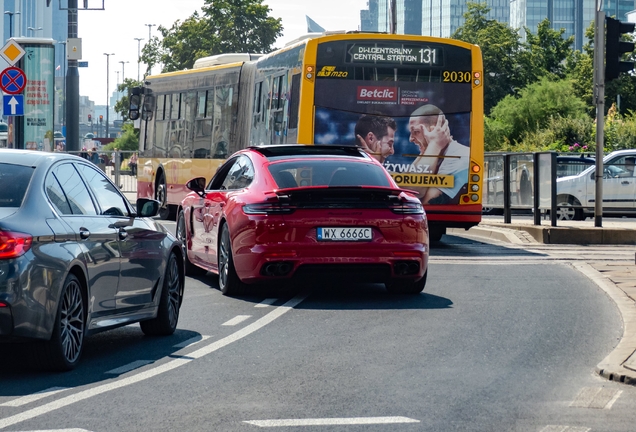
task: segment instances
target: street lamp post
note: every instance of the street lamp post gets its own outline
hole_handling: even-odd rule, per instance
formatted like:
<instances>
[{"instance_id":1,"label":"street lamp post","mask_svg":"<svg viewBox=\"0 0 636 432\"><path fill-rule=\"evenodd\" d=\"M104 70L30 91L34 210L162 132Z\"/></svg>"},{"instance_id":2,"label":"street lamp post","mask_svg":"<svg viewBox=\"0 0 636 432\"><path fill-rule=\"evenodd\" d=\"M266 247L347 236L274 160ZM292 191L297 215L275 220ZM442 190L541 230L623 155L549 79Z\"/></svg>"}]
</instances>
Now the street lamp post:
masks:
<instances>
[{"instance_id":1,"label":"street lamp post","mask_svg":"<svg viewBox=\"0 0 636 432\"><path fill-rule=\"evenodd\" d=\"M151 37L151 28L154 26L156 26L156 24L146 24L144 25L148 26L149 30L149 35L148 40L150 43Z\"/></svg>"},{"instance_id":2,"label":"street lamp post","mask_svg":"<svg viewBox=\"0 0 636 432\"><path fill-rule=\"evenodd\" d=\"M112 55L116 55L113 53L104 53L107 59L107 68L106 85L107 89L106 110L106 125L105 129L106 133L106 138L109 138L109 57Z\"/></svg>"},{"instance_id":3,"label":"street lamp post","mask_svg":"<svg viewBox=\"0 0 636 432\"><path fill-rule=\"evenodd\" d=\"M145 39L143 38L134 38L138 43L138 75L137 80L139 83L140 79L140 61L141 63L140 54L140 42Z\"/></svg>"},{"instance_id":4,"label":"street lamp post","mask_svg":"<svg viewBox=\"0 0 636 432\"><path fill-rule=\"evenodd\" d=\"M5 11L4 14L9 15L9 31L10 29L9 35L11 39L13 36L13 17L15 13L11 11Z\"/></svg>"},{"instance_id":5,"label":"street lamp post","mask_svg":"<svg viewBox=\"0 0 636 432\"><path fill-rule=\"evenodd\" d=\"M63 64L64 64L63 73L64 78L63 79L63 92L64 96L63 101L63 119L62 123L63 127L66 127L66 71L67 63L66 54L67 42L65 41L58 41L58 44L60 44L64 46ZM66 131L64 131L65 137L66 135Z\"/></svg>"},{"instance_id":6,"label":"street lamp post","mask_svg":"<svg viewBox=\"0 0 636 432\"><path fill-rule=\"evenodd\" d=\"M28 27L27 30L31 31L31 36L33 36L33 33L36 31L40 31L44 28L40 27L36 27L38 28L32 27Z\"/></svg>"},{"instance_id":7,"label":"street lamp post","mask_svg":"<svg viewBox=\"0 0 636 432\"><path fill-rule=\"evenodd\" d=\"M125 64L130 62L128 61L119 61L120 64L122 64L122 84L124 83L125 79Z\"/></svg>"}]
</instances>

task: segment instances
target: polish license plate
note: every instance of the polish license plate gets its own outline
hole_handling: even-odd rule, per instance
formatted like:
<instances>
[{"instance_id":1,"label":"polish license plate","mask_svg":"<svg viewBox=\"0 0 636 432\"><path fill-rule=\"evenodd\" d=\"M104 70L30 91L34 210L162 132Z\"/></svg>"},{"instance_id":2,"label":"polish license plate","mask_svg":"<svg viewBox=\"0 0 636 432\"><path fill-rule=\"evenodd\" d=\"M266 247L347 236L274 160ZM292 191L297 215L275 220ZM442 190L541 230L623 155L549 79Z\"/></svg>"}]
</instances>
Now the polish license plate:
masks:
<instances>
[{"instance_id":1,"label":"polish license plate","mask_svg":"<svg viewBox=\"0 0 636 432\"><path fill-rule=\"evenodd\" d=\"M372 229L368 227L322 227L317 229L317 239L320 241L368 241L372 240Z\"/></svg>"}]
</instances>

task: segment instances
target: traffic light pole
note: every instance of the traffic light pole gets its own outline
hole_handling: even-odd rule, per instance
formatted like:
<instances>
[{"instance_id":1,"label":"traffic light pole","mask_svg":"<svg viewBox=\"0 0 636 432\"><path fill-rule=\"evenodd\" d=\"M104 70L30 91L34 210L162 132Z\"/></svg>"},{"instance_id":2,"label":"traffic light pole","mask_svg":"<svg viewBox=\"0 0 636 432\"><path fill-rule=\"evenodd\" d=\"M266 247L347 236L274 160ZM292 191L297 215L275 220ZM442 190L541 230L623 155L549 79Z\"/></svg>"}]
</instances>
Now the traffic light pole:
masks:
<instances>
[{"instance_id":1,"label":"traffic light pole","mask_svg":"<svg viewBox=\"0 0 636 432\"><path fill-rule=\"evenodd\" d=\"M602 202L603 192L602 188L603 184L603 156L604 134L604 111L605 83L605 67L604 63L605 51L605 14L599 5L596 12L595 19L594 60L594 90L596 110L596 150L595 154L596 162L595 193L595 206L594 217L595 227L602 227Z\"/></svg>"}]
</instances>

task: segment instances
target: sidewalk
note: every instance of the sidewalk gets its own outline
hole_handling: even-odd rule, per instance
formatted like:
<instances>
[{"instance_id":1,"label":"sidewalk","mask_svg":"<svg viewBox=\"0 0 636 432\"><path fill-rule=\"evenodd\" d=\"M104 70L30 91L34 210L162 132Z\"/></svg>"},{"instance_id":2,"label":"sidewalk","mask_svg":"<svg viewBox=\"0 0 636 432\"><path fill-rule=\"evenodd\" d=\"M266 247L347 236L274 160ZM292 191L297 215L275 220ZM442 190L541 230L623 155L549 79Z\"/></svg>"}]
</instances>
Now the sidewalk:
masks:
<instances>
[{"instance_id":1,"label":"sidewalk","mask_svg":"<svg viewBox=\"0 0 636 432\"><path fill-rule=\"evenodd\" d=\"M502 217L489 217L483 219L479 226L471 228L470 232L476 235L481 230L492 231L501 228L517 232L516 236L519 237L519 232L531 237L531 241L547 244L575 244L579 245L596 244L636 245L636 218L613 219L609 221L602 220L602 227L595 227L592 218L584 221L557 221L557 227L552 227L549 220L542 220L540 225L534 225L533 220L527 217L512 218L512 224L505 224Z\"/></svg>"},{"instance_id":2,"label":"sidewalk","mask_svg":"<svg viewBox=\"0 0 636 432\"><path fill-rule=\"evenodd\" d=\"M530 248L534 245L547 244L576 245L636 245L636 219L624 219L602 222L602 227L594 227L594 220L578 221L558 221L558 227L550 227L550 221L541 221L542 225L536 227L531 219L513 219L513 223L505 224L493 218L485 218L479 225L467 231L460 229L448 229L448 235L457 235L466 234L504 242ZM636 386L636 254L628 260L573 262L573 266L589 278L608 294L617 306L623 319L623 336L613 351L597 365L596 372L606 379Z\"/></svg>"}]
</instances>

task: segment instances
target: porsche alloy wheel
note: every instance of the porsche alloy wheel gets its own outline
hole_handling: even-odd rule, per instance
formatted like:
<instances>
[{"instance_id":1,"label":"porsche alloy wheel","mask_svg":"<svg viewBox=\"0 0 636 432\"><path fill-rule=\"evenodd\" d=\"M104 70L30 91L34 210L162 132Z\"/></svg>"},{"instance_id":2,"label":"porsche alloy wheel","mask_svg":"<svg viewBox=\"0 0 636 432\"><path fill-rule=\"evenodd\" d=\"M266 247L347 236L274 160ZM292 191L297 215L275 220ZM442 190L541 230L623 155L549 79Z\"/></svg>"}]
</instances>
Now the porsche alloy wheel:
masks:
<instances>
[{"instance_id":1,"label":"porsche alloy wheel","mask_svg":"<svg viewBox=\"0 0 636 432\"><path fill-rule=\"evenodd\" d=\"M218 252L219 288L224 295L238 295L244 293L244 286L238 277L235 270L231 246L230 233L227 224L224 224L222 228L219 245Z\"/></svg>"}]
</instances>

